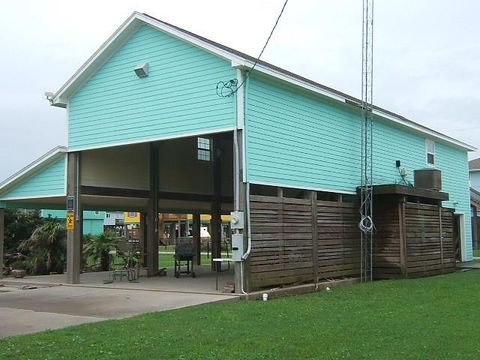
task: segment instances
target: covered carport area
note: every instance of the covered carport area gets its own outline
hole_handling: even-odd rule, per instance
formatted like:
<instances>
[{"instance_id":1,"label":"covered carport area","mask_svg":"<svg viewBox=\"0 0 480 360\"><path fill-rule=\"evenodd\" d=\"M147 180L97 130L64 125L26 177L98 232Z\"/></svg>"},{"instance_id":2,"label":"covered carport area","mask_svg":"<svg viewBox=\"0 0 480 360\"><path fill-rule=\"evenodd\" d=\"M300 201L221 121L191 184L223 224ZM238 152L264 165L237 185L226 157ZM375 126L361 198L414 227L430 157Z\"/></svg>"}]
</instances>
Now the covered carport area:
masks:
<instances>
[{"instance_id":1,"label":"covered carport area","mask_svg":"<svg viewBox=\"0 0 480 360\"><path fill-rule=\"evenodd\" d=\"M160 234L159 213L193 214L192 234L197 253L196 261L200 261L200 214L211 214L210 227L212 259L221 257L221 215L230 213L234 208L234 191L239 171L235 164L234 132L219 132L147 142L69 152L64 148L55 159L61 162L57 167L63 166L65 173L56 177L51 168L52 160L47 163L41 161L23 174L19 174L16 183L0 187L0 207L67 209L74 223L67 227L67 254L66 283L77 284L81 282L82 258L82 214L84 210L133 211L141 213L141 242L146 273L149 278L159 274L159 254L158 250ZM14 192L41 176L48 180L49 176L58 183L57 194L47 194L43 196L28 195L20 197L11 196ZM219 270L212 262L211 271ZM3 234L0 216L0 237Z\"/></svg>"}]
</instances>

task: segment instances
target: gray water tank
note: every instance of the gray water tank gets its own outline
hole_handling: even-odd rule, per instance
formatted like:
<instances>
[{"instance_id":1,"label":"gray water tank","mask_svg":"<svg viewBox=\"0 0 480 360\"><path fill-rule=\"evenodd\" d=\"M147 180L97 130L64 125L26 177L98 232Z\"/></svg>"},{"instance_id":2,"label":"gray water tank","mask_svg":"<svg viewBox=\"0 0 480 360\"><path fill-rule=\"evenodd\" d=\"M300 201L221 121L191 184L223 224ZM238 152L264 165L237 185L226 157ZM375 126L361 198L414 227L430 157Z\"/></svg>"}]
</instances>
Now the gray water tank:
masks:
<instances>
[{"instance_id":1,"label":"gray water tank","mask_svg":"<svg viewBox=\"0 0 480 360\"><path fill-rule=\"evenodd\" d=\"M441 171L437 169L433 168L424 168L422 169L414 170L414 186L417 187L432 190L440 191L442 186Z\"/></svg>"}]
</instances>

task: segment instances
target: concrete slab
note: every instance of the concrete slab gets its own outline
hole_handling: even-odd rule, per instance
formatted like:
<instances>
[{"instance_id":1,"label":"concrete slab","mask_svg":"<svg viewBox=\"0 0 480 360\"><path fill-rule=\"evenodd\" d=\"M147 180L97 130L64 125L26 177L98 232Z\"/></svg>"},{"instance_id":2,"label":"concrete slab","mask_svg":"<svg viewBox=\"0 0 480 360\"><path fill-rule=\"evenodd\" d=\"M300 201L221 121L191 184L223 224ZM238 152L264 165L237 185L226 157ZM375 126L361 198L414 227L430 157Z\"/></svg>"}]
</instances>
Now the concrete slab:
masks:
<instances>
[{"instance_id":1,"label":"concrete slab","mask_svg":"<svg viewBox=\"0 0 480 360\"><path fill-rule=\"evenodd\" d=\"M0 293L0 337L58 328L108 319L117 319L147 312L162 311L213 302L238 299L236 296L216 294L218 295L134 290L111 289L63 286L53 286L28 290L19 290Z\"/></svg>"},{"instance_id":2,"label":"concrete slab","mask_svg":"<svg viewBox=\"0 0 480 360\"><path fill-rule=\"evenodd\" d=\"M56 329L91 322L106 320L101 318L82 316L75 316L63 314L43 312L28 310L0 307L0 317L1 321L0 332L0 337L10 336L35 332L42 331L49 329Z\"/></svg>"},{"instance_id":3,"label":"concrete slab","mask_svg":"<svg viewBox=\"0 0 480 360\"><path fill-rule=\"evenodd\" d=\"M166 270L167 276L146 278L148 277L140 277L138 282L129 282L125 278L121 281L117 280L109 285L104 283L111 278L109 272L93 272L80 274L80 284L74 286L96 287L114 289L133 289L172 292L207 294L220 294L226 283L233 283L233 265L230 270L218 273L218 291L216 288L216 279L217 273L212 272L209 265L195 267L196 277L183 275L179 278L175 278L173 267ZM59 274L56 275L28 276L22 279L4 278L1 282L8 284L18 284L27 285L29 284L47 286L56 285L66 285L66 274Z\"/></svg>"},{"instance_id":4,"label":"concrete slab","mask_svg":"<svg viewBox=\"0 0 480 360\"><path fill-rule=\"evenodd\" d=\"M456 264L457 269L458 268L467 269L480 269L480 262L474 261L468 261L466 262L460 262Z\"/></svg>"}]
</instances>

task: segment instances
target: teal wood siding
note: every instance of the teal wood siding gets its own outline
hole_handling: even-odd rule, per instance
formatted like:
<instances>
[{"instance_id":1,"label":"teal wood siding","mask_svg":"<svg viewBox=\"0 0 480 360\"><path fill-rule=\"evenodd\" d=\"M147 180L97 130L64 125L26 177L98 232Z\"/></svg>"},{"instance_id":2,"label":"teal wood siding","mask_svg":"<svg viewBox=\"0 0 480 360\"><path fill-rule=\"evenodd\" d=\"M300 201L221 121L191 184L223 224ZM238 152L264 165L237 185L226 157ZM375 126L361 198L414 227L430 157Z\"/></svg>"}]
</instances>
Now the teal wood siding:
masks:
<instances>
[{"instance_id":1,"label":"teal wood siding","mask_svg":"<svg viewBox=\"0 0 480 360\"><path fill-rule=\"evenodd\" d=\"M304 187L324 188L339 191L353 191L360 181L360 124L354 112L344 110L326 102L322 104L316 99L249 76L246 97L245 118L246 122L247 174L248 181L258 181Z\"/></svg>"},{"instance_id":2,"label":"teal wood siding","mask_svg":"<svg viewBox=\"0 0 480 360\"><path fill-rule=\"evenodd\" d=\"M83 211L83 234L88 234L97 235L103 233L104 228L103 228L105 216L106 212L102 211ZM62 220L66 220L66 211L62 210L42 209L41 214L42 217L46 218L50 217L55 218Z\"/></svg>"},{"instance_id":3,"label":"teal wood siding","mask_svg":"<svg viewBox=\"0 0 480 360\"><path fill-rule=\"evenodd\" d=\"M361 118L359 112L350 106L330 102L263 79L251 76L247 82L245 110L247 181L276 184L293 187L323 189L329 191L340 191L354 192L360 184L360 140ZM374 154L373 159L374 173L373 180L375 184L397 183L400 179L395 162L399 159L409 172L408 178L413 184L413 170L426 167L425 136L404 129L382 119L376 118L373 127ZM461 150L436 141L436 167L442 170L443 191L448 192L451 199L443 205L465 213L466 255L469 260L472 255L471 240L469 188L467 152Z\"/></svg>"},{"instance_id":4,"label":"teal wood siding","mask_svg":"<svg viewBox=\"0 0 480 360\"><path fill-rule=\"evenodd\" d=\"M84 220L83 225L83 234L86 235L86 234L97 235L102 234L104 231L104 227L103 220L93 219L89 219L91 220Z\"/></svg>"},{"instance_id":5,"label":"teal wood siding","mask_svg":"<svg viewBox=\"0 0 480 360\"><path fill-rule=\"evenodd\" d=\"M216 85L218 81L236 78L236 71L229 62L183 41L166 34L147 25L143 25L69 100L69 150L133 142L137 142L166 137L231 128L235 125L235 108L234 97L223 98L216 96ZM149 76L139 79L133 71L136 65L149 62Z\"/></svg>"},{"instance_id":6,"label":"teal wood siding","mask_svg":"<svg viewBox=\"0 0 480 360\"><path fill-rule=\"evenodd\" d=\"M42 167L32 174L26 179L9 189L6 189L5 193L0 194L0 200L15 198L42 197L57 195L65 195L66 190L65 185L66 155L62 155L61 157L53 162Z\"/></svg>"}]
</instances>

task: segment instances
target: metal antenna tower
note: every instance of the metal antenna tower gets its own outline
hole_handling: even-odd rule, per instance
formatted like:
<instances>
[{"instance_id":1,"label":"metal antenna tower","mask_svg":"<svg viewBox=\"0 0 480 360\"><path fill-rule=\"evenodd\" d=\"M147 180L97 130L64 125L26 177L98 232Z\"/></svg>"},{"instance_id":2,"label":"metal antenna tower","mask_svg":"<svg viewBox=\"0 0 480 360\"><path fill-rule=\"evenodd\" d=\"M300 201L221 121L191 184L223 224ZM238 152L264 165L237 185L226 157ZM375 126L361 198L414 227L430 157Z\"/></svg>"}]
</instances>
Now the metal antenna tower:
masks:
<instances>
[{"instance_id":1,"label":"metal antenna tower","mask_svg":"<svg viewBox=\"0 0 480 360\"><path fill-rule=\"evenodd\" d=\"M361 282L372 281L372 259L373 237L374 224L373 223L373 173L372 160L373 150L372 143L373 139L372 116L373 92L373 20L374 0L363 0L362 46L362 77L361 100L362 116L361 139L361 183L360 194L361 198L360 209L361 219L359 225L361 232Z\"/></svg>"}]
</instances>

